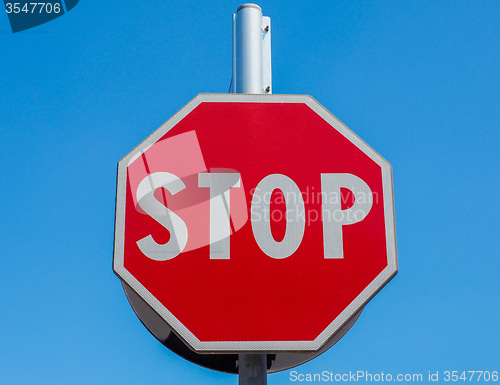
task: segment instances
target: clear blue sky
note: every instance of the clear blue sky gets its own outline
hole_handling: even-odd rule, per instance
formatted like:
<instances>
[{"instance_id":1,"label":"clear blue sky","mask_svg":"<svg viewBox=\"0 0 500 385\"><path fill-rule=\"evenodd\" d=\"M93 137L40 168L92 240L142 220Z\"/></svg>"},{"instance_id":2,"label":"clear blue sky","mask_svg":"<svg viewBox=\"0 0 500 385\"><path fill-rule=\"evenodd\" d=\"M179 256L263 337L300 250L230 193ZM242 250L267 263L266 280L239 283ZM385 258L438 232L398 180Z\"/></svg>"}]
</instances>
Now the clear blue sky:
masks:
<instances>
[{"instance_id":1,"label":"clear blue sky","mask_svg":"<svg viewBox=\"0 0 500 385\"><path fill-rule=\"evenodd\" d=\"M225 1L195 2L140 2L82 0L71 12L51 22L13 35L5 13L0 14L0 162L1 166L0 211L0 383L10 384L237 384L237 377L200 368L174 355L153 338L134 314L112 269L116 163L199 92L227 92L231 74L231 16L242 2ZM272 18L273 93L311 94L391 163L394 173L399 273L366 307L358 322L338 344L316 359L296 369L299 373L366 371L373 373L424 373L449 370L500 370L500 263L499 240L500 142L500 2L496 1L260 1L265 15ZM290 384L290 370L269 376L269 384Z\"/></svg>"}]
</instances>

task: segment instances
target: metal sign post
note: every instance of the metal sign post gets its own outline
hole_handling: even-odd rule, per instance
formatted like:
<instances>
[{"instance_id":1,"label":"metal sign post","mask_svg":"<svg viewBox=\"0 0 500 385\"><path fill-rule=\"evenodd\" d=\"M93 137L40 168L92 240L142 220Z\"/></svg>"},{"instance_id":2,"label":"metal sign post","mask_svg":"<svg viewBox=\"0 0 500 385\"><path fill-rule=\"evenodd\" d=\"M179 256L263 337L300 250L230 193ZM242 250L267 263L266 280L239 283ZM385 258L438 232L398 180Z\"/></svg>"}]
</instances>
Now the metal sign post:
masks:
<instances>
[{"instance_id":1,"label":"metal sign post","mask_svg":"<svg viewBox=\"0 0 500 385\"><path fill-rule=\"evenodd\" d=\"M232 81L229 93L262 94L272 94L271 68L271 31L270 18L262 15L262 10L258 5L252 4L243 4L238 9L236 14L233 14L233 30Z\"/></svg>"},{"instance_id":2,"label":"metal sign post","mask_svg":"<svg viewBox=\"0 0 500 385\"><path fill-rule=\"evenodd\" d=\"M238 363L239 385L267 385L267 354L251 354L239 353L238 356Z\"/></svg>"},{"instance_id":3,"label":"metal sign post","mask_svg":"<svg viewBox=\"0 0 500 385\"><path fill-rule=\"evenodd\" d=\"M237 9L237 13L233 15L233 41L232 68L233 72L230 90L231 93L262 94L272 94L270 27L270 17L263 17L261 8L254 4L243 4ZM239 353L238 358L238 365L239 385L267 385L267 354L253 354Z\"/></svg>"}]
</instances>

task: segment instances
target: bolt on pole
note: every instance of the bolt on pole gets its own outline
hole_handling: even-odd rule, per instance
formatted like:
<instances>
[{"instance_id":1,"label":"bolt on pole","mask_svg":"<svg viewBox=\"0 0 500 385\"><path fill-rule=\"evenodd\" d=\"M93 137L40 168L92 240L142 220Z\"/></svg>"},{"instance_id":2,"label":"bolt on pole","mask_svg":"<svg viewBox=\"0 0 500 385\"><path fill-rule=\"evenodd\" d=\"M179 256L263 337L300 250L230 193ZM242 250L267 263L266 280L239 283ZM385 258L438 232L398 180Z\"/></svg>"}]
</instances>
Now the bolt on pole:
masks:
<instances>
[{"instance_id":1,"label":"bolt on pole","mask_svg":"<svg viewBox=\"0 0 500 385\"><path fill-rule=\"evenodd\" d=\"M270 17L263 17L261 8L254 4L243 4L237 9L237 13L233 15L233 42L232 65L232 79L229 93L266 94L272 93L271 70ZM238 358L239 385L267 385L267 353L239 353Z\"/></svg>"}]
</instances>

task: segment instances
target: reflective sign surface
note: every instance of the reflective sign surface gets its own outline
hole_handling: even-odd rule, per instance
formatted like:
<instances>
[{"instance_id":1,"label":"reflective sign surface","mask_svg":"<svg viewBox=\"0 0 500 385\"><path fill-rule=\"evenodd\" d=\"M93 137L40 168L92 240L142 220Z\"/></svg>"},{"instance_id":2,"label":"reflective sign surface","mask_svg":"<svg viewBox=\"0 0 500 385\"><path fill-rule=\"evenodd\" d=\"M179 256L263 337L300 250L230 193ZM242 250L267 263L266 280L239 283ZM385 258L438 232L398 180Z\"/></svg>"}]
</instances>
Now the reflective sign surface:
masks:
<instances>
[{"instance_id":1,"label":"reflective sign surface","mask_svg":"<svg viewBox=\"0 0 500 385\"><path fill-rule=\"evenodd\" d=\"M206 94L198 96L119 163L114 267L117 274L136 292L194 349L200 351L305 351L318 349L378 291L397 272L391 170L388 163L313 99L307 96Z\"/></svg>"}]
</instances>

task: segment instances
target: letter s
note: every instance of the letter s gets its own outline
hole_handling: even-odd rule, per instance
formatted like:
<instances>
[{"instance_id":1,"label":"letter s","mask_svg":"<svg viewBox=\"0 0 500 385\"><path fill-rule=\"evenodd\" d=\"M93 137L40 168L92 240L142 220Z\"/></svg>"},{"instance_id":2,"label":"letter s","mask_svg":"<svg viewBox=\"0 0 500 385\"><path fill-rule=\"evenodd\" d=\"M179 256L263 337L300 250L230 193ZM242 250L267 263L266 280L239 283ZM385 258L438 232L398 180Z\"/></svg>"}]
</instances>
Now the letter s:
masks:
<instances>
[{"instance_id":1,"label":"letter s","mask_svg":"<svg viewBox=\"0 0 500 385\"><path fill-rule=\"evenodd\" d=\"M187 227L184 221L177 215L157 200L154 196L155 190L159 188L165 188L173 195L184 189L185 186L181 179L173 174L166 172L156 172L145 177L138 186L136 194L138 203L141 208L145 212L170 232L170 238L168 242L164 244L159 244L153 239L152 235L148 235L137 242L138 247L145 256L156 261L164 261L172 259L181 253L187 243L188 235Z\"/></svg>"}]
</instances>

